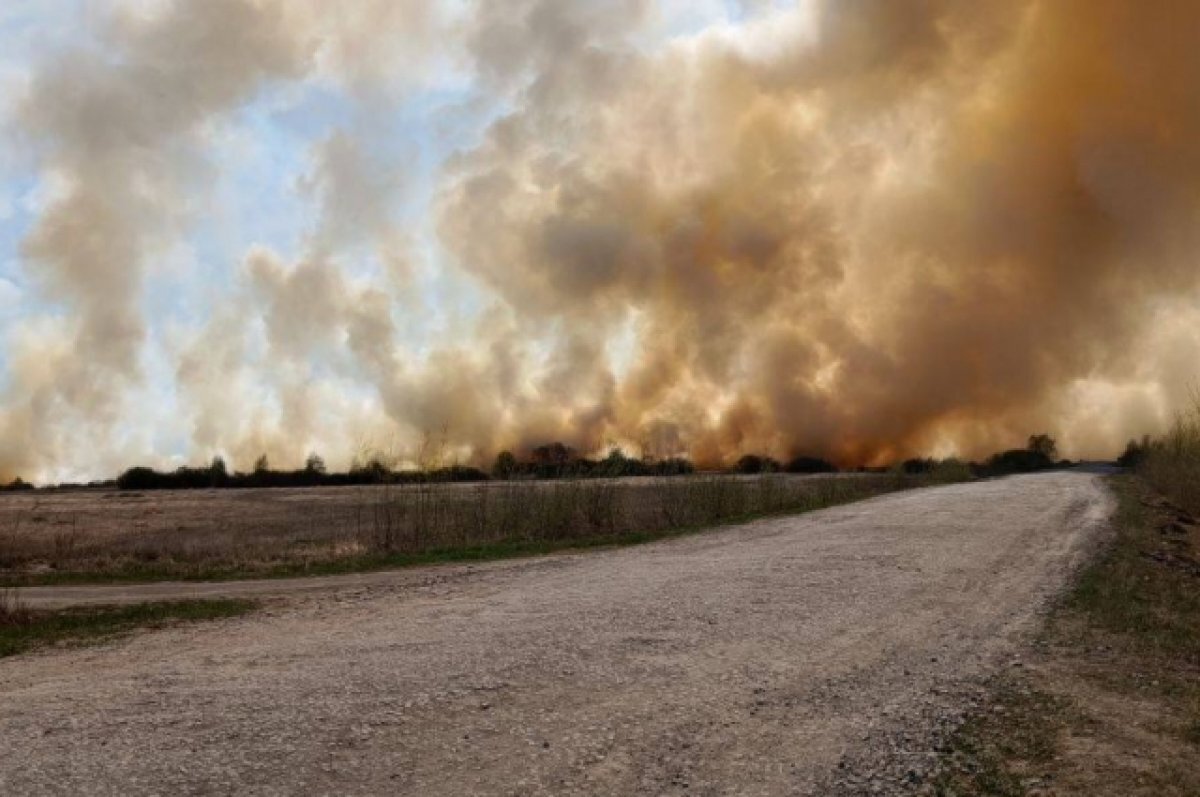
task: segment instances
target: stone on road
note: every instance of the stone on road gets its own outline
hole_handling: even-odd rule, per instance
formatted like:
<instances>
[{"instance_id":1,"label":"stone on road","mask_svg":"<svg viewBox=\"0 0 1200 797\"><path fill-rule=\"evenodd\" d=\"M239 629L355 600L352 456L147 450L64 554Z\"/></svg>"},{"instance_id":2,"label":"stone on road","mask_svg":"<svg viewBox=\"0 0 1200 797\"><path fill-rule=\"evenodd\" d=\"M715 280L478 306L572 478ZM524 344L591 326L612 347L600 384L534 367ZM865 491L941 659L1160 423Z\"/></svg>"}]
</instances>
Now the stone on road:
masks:
<instances>
[{"instance_id":1,"label":"stone on road","mask_svg":"<svg viewBox=\"0 0 1200 797\"><path fill-rule=\"evenodd\" d=\"M949 722L986 677L1017 656L1046 605L1103 535L1112 502L1098 476L1078 472L1060 472L906 492L802 516L775 518L646 546L469 567L428 568L304 591L245 618L150 632L97 647L39 653L0 661L0 794L203 794L758 795L899 792L922 778L939 724Z\"/></svg>"}]
</instances>

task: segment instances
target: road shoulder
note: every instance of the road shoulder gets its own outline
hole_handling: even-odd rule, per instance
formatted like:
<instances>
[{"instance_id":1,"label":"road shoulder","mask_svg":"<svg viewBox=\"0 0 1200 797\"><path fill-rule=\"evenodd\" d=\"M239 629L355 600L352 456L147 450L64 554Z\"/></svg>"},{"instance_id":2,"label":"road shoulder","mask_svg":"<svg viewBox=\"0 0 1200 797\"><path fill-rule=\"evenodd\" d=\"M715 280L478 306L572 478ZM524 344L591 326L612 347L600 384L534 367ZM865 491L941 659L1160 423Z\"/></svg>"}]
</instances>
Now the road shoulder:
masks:
<instances>
[{"instance_id":1,"label":"road shoulder","mask_svg":"<svg viewBox=\"0 0 1200 797\"><path fill-rule=\"evenodd\" d=\"M1108 481L1119 499L1109 548L1084 570L1073 589L1051 615L1030 656L992 681L989 698L964 724L942 751L940 774L923 791L933 795L1024 795L1028 794L1149 795L1200 795L1200 770L1194 765L1200 747L1200 529L1195 520L1155 495L1135 476L1116 476Z\"/></svg>"}]
</instances>

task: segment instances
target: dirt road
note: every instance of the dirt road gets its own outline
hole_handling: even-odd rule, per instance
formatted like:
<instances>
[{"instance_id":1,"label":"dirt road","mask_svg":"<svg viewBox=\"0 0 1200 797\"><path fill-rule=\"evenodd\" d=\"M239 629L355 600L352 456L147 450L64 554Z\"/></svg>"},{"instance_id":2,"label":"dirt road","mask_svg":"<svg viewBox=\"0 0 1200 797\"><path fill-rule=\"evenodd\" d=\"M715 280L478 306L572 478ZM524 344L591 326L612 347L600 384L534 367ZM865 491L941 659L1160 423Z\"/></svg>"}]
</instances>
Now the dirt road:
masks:
<instances>
[{"instance_id":1,"label":"dirt road","mask_svg":"<svg viewBox=\"0 0 1200 797\"><path fill-rule=\"evenodd\" d=\"M450 567L346 580L336 588L303 592L244 619L150 633L102 647L0 660L0 794L639 794L758 795L896 792L921 779L938 726L950 722L990 672L1013 664L1040 609L1103 535L1111 500L1096 475L1064 472L903 493L799 517L777 519L643 547L472 567Z\"/></svg>"}]
</instances>

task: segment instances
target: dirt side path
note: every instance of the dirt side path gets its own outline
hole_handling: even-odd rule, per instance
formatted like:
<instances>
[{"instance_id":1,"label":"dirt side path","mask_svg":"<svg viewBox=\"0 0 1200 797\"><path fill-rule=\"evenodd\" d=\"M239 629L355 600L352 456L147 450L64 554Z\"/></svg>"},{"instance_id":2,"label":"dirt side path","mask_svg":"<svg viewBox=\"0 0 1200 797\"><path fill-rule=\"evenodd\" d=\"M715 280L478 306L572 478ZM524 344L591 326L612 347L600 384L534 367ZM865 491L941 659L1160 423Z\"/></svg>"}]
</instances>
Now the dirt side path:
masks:
<instances>
[{"instance_id":1,"label":"dirt side path","mask_svg":"<svg viewBox=\"0 0 1200 797\"><path fill-rule=\"evenodd\" d=\"M0 660L0 793L6 794L612 794L766 795L893 792L922 777L936 726L952 718L989 672L1011 663L1040 609L1101 535L1112 501L1096 476L1067 472L909 492L804 516L767 520L734 529L640 547L469 568L439 568L310 592L245 619L152 633L104 647Z\"/></svg>"}]
</instances>

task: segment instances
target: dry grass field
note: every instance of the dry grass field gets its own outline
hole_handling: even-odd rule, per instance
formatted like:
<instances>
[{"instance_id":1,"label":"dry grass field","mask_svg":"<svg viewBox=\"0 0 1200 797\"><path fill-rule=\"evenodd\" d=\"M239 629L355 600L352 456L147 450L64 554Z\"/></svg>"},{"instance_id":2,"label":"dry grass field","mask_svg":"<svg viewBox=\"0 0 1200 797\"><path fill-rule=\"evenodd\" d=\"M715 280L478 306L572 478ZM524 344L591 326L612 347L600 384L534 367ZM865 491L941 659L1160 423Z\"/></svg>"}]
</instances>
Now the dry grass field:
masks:
<instances>
[{"instance_id":1,"label":"dry grass field","mask_svg":"<svg viewBox=\"0 0 1200 797\"><path fill-rule=\"evenodd\" d=\"M690 477L543 481L503 481L473 484L420 484L356 487L200 490L190 491L42 491L0 495L0 583L15 584L107 578L151 579L283 575L404 563L408 560L495 554L498 546L556 547L621 541L633 535L652 535L774 513L804 511L927 483L929 478L891 474L808 476L774 474L759 476L699 475Z\"/></svg>"}]
</instances>

